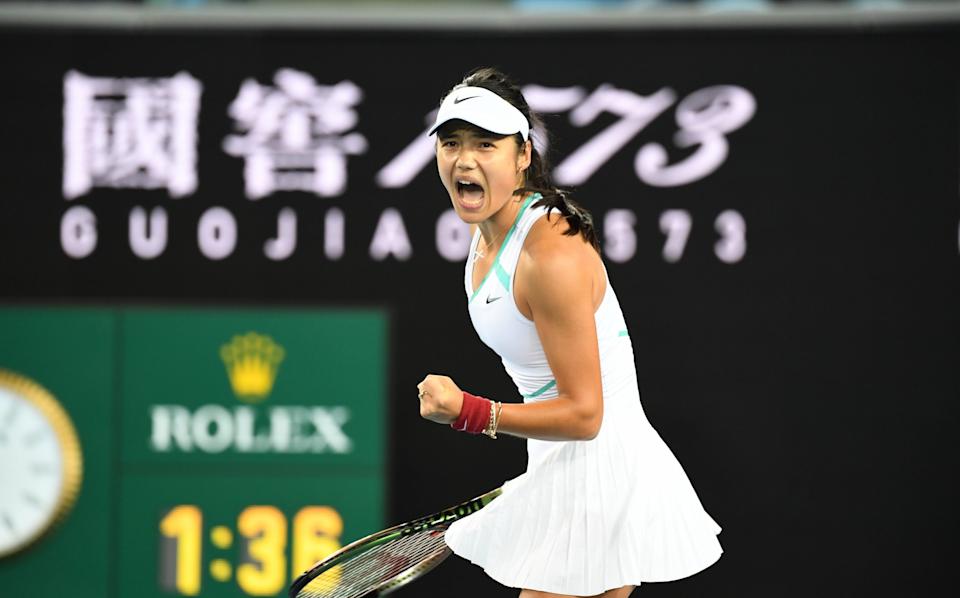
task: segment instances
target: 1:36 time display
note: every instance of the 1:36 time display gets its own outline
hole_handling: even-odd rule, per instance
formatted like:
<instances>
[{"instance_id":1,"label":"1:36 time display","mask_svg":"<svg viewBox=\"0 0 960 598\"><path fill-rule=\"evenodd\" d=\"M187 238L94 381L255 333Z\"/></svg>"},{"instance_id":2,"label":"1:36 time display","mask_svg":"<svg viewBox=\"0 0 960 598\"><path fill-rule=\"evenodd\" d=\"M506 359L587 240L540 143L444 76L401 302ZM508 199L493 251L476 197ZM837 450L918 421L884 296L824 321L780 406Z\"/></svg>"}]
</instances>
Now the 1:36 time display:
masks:
<instances>
[{"instance_id":1,"label":"1:36 time display","mask_svg":"<svg viewBox=\"0 0 960 598\"><path fill-rule=\"evenodd\" d=\"M338 511L329 506L304 506L293 517L288 541L288 519L279 508L269 505L253 505L245 507L239 514L234 528L221 524L205 527L203 512L197 505L180 504L165 510L159 521L160 546L159 555L159 583L163 591L192 596L200 594L204 560L204 532L208 533L213 548L232 552L237 558L233 564L228 558L211 558L208 562L211 578L228 584L235 576L238 587L247 595L266 596L278 594L297 576L315 563L341 547L340 538L343 532L343 520ZM290 548L288 565L288 543Z\"/></svg>"}]
</instances>

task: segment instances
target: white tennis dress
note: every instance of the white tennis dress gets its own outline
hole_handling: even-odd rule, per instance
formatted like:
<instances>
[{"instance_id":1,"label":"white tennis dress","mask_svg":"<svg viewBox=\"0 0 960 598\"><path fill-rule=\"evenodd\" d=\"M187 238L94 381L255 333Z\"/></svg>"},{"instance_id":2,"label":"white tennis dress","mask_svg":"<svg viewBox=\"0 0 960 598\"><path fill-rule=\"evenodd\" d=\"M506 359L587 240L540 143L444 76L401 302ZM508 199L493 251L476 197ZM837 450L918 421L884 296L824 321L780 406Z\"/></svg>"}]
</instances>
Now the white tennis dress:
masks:
<instances>
[{"instance_id":1,"label":"white tennis dress","mask_svg":"<svg viewBox=\"0 0 960 598\"><path fill-rule=\"evenodd\" d=\"M454 523L446 533L446 542L455 553L482 567L489 576L505 586L581 596L594 595L615 587L684 578L709 567L723 552L716 536L722 530L705 511L680 464L647 419L640 404L633 351L619 303L608 279L604 297L595 315L601 367L604 408L601 432L590 441L555 441L527 440L528 464L526 473L504 483L502 495L481 511ZM530 206L540 195L527 197L489 272L477 289L472 289L473 258L480 232L474 236L466 264L465 283L471 320L482 341L497 353L526 403L547 400L558 395L555 382L534 325L518 311L512 294L514 273L523 243L533 224L546 213L546 208Z\"/></svg>"}]
</instances>

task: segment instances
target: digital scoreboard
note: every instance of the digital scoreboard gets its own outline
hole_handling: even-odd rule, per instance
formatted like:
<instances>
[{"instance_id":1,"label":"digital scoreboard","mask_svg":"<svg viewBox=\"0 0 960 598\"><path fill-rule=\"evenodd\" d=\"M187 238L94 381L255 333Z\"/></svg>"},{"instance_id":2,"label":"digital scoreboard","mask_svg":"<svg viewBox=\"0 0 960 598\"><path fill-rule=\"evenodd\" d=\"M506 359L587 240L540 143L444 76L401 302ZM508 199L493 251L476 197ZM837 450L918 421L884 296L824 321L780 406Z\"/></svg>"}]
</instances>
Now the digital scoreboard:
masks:
<instances>
[{"instance_id":1,"label":"digital scoreboard","mask_svg":"<svg viewBox=\"0 0 960 598\"><path fill-rule=\"evenodd\" d=\"M4 595L61 595L65 587L77 598L198 596L207 597L280 596L299 573L346 542L384 527L385 502L385 420L387 320L378 310L147 309L2 308L0 316L0 457L0 509L0 545L12 547L0 559L0 582ZM63 469L71 461L60 437L37 425L26 388L38 388L64 412L78 439L81 480L73 501L53 509L55 481L42 484L21 472ZM16 532L42 506L58 514L29 538L19 541ZM60 572L48 574L55 561Z\"/></svg>"}]
</instances>

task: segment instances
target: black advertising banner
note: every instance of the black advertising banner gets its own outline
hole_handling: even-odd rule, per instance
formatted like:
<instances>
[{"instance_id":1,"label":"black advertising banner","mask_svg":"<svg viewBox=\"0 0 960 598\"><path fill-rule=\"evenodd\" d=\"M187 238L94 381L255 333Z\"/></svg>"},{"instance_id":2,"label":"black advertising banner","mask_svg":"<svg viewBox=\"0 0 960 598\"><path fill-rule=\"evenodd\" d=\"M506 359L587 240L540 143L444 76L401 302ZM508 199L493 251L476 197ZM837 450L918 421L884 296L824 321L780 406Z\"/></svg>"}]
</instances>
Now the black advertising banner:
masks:
<instances>
[{"instance_id":1,"label":"black advertising banner","mask_svg":"<svg viewBox=\"0 0 960 598\"><path fill-rule=\"evenodd\" d=\"M428 125L443 94L474 66L497 65L523 83L528 103L545 116L555 177L594 213L607 266L634 342L645 411L683 465L708 512L720 523L725 554L715 566L685 581L642 588L652 596L932 595L949 568L958 495L949 482L958 465L953 435L958 394L958 262L960 227L956 26L881 29L679 30L352 30L2 29L3 72L0 231L0 297L12 311L0 338L24 342L16 311L38 305L57 323L59 310L80 308L81 319L100 317L102 309L267 310L274 314L362 309L385 318L384 397L366 397L382 413L385 477L349 491L378 494L349 508L369 508L368 522L393 523L437 510L495 487L524 469L523 442L467 437L419 419L415 385L428 373L447 374L469 391L504 400L520 400L495 355L480 344L467 319L462 270L469 240L437 177ZM76 596L191 595L280 595L277 584L240 583L230 572L244 560L184 558L194 576L184 580L136 557L153 551L137 548L73 585ZM115 554L136 537L124 523L157 515L151 526L170 521L169 539L211 533L204 543L233 548L226 521L213 531L194 523L181 478L173 490L151 476L151 466L138 471L136 485L171 495L162 518L152 503L132 507L99 523ZM473 566L454 558L398 596L512 596ZM127 406L111 417L124 432L118 468L147 448L134 434L150 423ZM0 560L0 579L20 582L42 553L26 551ZM285 478L277 500L223 506L224 517L239 517L248 506L305 505ZM135 335L117 342L152 359L150 338ZM293 554L274 542L274 553L285 581ZM245 412L228 395L210 414ZM129 481L114 480L110 496L132 491ZM151 576L148 590L134 588L141 575ZM203 457L184 456L190 467L202 468ZM148 367L134 383L149 387ZM245 484L241 468L227 486Z\"/></svg>"}]
</instances>

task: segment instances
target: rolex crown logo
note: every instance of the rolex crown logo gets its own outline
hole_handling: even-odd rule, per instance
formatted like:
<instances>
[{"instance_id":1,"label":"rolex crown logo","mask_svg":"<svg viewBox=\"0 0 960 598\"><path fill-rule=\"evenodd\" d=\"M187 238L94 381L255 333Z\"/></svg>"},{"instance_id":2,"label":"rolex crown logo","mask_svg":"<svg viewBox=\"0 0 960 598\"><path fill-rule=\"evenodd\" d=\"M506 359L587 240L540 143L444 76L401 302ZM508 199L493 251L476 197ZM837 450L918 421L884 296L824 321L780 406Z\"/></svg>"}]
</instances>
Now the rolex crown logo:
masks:
<instances>
[{"instance_id":1,"label":"rolex crown logo","mask_svg":"<svg viewBox=\"0 0 960 598\"><path fill-rule=\"evenodd\" d=\"M223 345L220 350L220 355L225 364L230 383L235 394L239 399L248 402L258 402L267 397L271 392L279 365L285 357L285 350L268 336L249 331L246 335L235 335L229 343Z\"/></svg>"}]
</instances>

